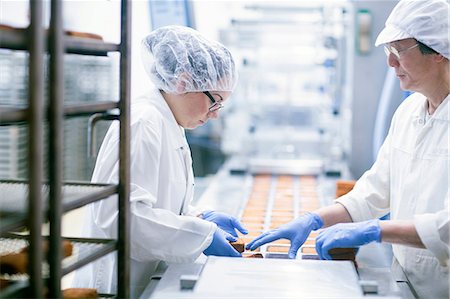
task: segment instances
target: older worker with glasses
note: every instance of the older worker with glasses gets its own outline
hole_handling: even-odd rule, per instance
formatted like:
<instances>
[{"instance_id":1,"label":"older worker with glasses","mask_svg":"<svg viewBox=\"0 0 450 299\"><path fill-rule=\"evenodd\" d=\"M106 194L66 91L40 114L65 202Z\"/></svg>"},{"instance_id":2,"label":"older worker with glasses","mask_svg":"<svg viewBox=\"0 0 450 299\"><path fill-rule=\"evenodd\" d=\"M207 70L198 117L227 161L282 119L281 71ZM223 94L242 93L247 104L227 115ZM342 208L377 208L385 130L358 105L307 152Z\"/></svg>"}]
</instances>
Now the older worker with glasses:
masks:
<instances>
[{"instance_id":1,"label":"older worker with glasses","mask_svg":"<svg viewBox=\"0 0 450 299\"><path fill-rule=\"evenodd\" d=\"M406 99L395 112L388 135L373 166L357 182L352 191L336 200L335 204L317 210L261 235L248 244L246 248L252 250L266 243L282 238L292 241L288 257L293 258L312 230L323 228L316 240L316 249L321 259L330 259L329 249L358 247L371 242L392 242L394 256L393 267L401 267L419 298L449 298L449 272L450 236L449 205L450 197L450 153L449 148L450 132L450 64L449 21L450 13L449 2L442 0L401 0L392 11L376 41L376 46L384 44L389 66L394 68L402 89L415 92ZM388 213L392 220L377 220Z\"/></svg>"},{"instance_id":2,"label":"older worker with glasses","mask_svg":"<svg viewBox=\"0 0 450 299\"><path fill-rule=\"evenodd\" d=\"M192 262L202 254L235 257L242 256L228 242L236 240L237 231L246 234L246 230L236 218L216 211L202 211L191 206L194 184L191 155L185 135L185 129L193 129L219 117L219 110L228 99L237 82L237 73L232 55L222 44L207 39L194 29L178 26L167 26L155 30L144 39L142 45L143 63L153 85L147 94L133 101L131 105L131 192L130 196L131 224L131 297L138 297L148 284L151 277L161 262ZM117 238L117 223L118 219L117 200L108 199L91 205L85 221L86 236L100 238ZM110 255L80 270L76 277L76 286L97 288L100 293L114 293L116 289L116 255ZM118 177L118 165L119 125L113 122L101 146L92 178L93 182L117 183Z\"/></svg>"}]
</instances>

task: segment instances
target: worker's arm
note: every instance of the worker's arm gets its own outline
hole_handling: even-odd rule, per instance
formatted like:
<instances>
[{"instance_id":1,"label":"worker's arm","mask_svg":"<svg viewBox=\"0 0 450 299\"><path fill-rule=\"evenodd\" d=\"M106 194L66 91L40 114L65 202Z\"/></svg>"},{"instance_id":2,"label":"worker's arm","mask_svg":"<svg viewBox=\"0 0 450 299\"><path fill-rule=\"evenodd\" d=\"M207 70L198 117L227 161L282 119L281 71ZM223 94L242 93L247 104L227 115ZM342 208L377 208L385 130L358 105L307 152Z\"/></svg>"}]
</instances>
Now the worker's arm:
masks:
<instances>
[{"instance_id":1,"label":"worker's arm","mask_svg":"<svg viewBox=\"0 0 450 299\"><path fill-rule=\"evenodd\" d=\"M317 210L314 213L318 214L321 218L323 222L323 227L328 227L338 223L352 222L352 219L346 208L341 204L337 203L330 206L324 207Z\"/></svg>"},{"instance_id":2,"label":"worker's arm","mask_svg":"<svg viewBox=\"0 0 450 299\"><path fill-rule=\"evenodd\" d=\"M425 248L425 247L418 234L413 221L399 220L391 220L387 221L380 221L381 234L381 238L382 242L385 242L421 248Z\"/></svg>"}]
</instances>

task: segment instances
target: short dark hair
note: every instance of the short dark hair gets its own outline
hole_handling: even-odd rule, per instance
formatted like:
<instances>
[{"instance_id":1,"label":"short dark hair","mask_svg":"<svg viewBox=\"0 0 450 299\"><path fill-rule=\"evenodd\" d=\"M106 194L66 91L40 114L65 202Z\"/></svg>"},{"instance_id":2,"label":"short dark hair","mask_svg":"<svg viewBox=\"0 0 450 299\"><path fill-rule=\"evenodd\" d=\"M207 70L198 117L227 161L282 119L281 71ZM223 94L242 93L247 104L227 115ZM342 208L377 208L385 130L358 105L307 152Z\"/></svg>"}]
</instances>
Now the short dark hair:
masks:
<instances>
[{"instance_id":1,"label":"short dark hair","mask_svg":"<svg viewBox=\"0 0 450 299\"><path fill-rule=\"evenodd\" d=\"M431 54L439 54L438 52L431 48L419 41L417 41L417 42L419 46L419 50L420 50L422 54L426 55Z\"/></svg>"}]
</instances>

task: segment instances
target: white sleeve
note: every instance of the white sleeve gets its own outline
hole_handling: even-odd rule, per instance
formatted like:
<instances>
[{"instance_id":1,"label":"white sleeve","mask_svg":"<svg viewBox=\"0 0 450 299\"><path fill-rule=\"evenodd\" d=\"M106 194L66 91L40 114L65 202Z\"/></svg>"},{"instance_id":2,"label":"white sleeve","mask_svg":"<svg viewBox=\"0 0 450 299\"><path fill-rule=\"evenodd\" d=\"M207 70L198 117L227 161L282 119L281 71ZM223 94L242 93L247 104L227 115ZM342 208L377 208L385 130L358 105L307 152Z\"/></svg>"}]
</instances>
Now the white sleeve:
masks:
<instances>
[{"instance_id":1,"label":"white sleeve","mask_svg":"<svg viewBox=\"0 0 450 299\"><path fill-rule=\"evenodd\" d=\"M389 197L389 180L390 174L389 165L390 135L389 133L381 148L377 158L371 169L365 172L357 182L351 191L335 200L346 208L354 222L357 222L381 217L389 213L390 206Z\"/></svg>"},{"instance_id":2,"label":"white sleeve","mask_svg":"<svg viewBox=\"0 0 450 299\"><path fill-rule=\"evenodd\" d=\"M155 208L159 174L159 160L161 151L160 140L161 135L158 131L158 124L149 124L142 121L134 124L131 129L131 187L130 197L131 225L131 257L137 261L164 260L170 262L188 262L193 261L211 244L216 225L196 217L178 215L168 210ZM117 237L117 223L118 219L117 202L117 197L96 203L93 210L95 224L108 236L113 238ZM117 183L118 173L118 167L114 167L112 173L107 174L110 183ZM106 161L113 161L118 164L117 155L114 159L102 159ZM118 148L118 140L113 144L108 145ZM110 155L117 154L117 150L110 150Z\"/></svg>"},{"instance_id":3,"label":"white sleeve","mask_svg":"<svg viewBox=\"0 0 450 299\"><path fill-rule=\"evenodd\" d=\"M449 211L450 191L447 191L446 208L436 213L432 213L417 215L414 218L414 224L417 232L421 240L427 249L432 252L443 266L449 266L450 242L450 220Z\"/></svg>"}]
</instances>

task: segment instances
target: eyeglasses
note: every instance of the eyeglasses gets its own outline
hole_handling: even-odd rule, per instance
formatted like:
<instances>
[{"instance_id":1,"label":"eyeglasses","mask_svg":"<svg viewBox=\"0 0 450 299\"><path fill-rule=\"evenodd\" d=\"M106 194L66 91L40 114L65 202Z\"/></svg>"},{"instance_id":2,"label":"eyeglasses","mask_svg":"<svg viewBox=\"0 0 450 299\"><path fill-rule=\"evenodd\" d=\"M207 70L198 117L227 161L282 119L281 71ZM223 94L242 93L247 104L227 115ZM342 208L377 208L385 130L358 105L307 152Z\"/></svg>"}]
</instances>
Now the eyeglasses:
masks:
<instances>
[{"instance_id":1,"label":"eyeglasses","mask_svg":"<svg viewBox=\"0 0 450 299\"><path fill-rule=\"evenodd\" d=\"M389 45L385 45L384 48L384 50L387 56L389 57L390 54L392 54L398 59L402 58L401 57L400 53L403 53L411 49L418 47L420 45L417 43L412 46L405 49L399 50Z\"/></svg>"},{"instance_id":2,"label":"eyeglasses","mask_svg":"<svg viewBox=\"0 0 450 299\"><path fill-rule=\"evenodd\" d=\"M209 108L209 112L214 112L224 107L224 105L220 102L216 101L214 97L213 97L209 91L204 91L206 92L202 92L210 99L211 103L211 105ZM223 100L221 96L219 95L221 101Z\"/></svg>"}]
</instances>

